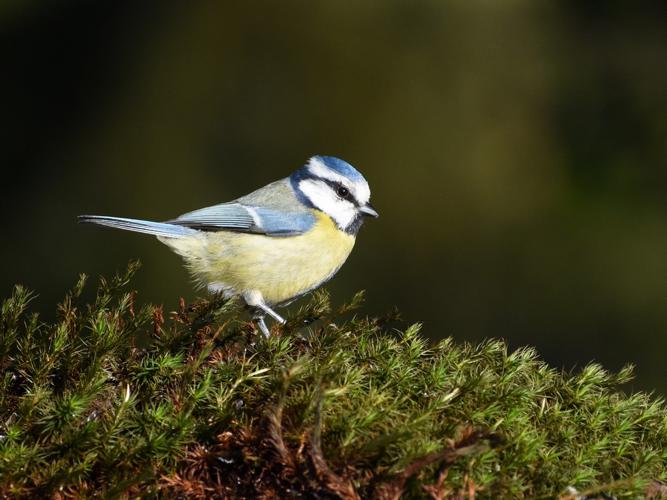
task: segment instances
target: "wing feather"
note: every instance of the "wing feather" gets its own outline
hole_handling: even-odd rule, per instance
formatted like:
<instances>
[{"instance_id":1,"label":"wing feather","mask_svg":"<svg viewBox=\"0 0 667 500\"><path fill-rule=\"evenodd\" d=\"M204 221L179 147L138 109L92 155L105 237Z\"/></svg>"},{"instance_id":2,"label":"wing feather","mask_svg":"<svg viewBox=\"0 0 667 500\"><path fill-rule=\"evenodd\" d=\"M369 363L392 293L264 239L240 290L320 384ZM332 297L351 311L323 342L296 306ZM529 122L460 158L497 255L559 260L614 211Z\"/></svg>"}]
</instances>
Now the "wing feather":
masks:
<instances>
[{"instance_id":1,"label":"wing feather","mask_svg":"<svg viewBox=\"0 0 667 500\"><path fill-rule=\"evenodd\" d=\"M289 236L303 234L315 224L315 216L307 210L293 211L286 211L256 206L251 206L236 202L230 202L217 205L189 212L167 222L173 224L203 231L211 231L230 230L274 236Z\"/></svg>"}]
</instances>

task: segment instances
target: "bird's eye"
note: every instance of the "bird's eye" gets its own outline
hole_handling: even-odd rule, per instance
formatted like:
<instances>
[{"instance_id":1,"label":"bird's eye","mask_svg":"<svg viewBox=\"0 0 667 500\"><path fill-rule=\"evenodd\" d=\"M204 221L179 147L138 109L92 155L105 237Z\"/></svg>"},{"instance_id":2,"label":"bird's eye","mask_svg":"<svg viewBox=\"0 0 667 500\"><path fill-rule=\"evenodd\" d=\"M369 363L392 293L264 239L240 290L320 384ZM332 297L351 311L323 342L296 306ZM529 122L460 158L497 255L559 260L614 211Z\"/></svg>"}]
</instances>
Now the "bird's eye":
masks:
<instances>
[{"instance_id":1,"label":"bird's eye","mask_svg":"<svg viewBox=\"0 0 667 500\"><path fill-rule=\"evenodd\" d=\"M343 198L347 198L349 195L350 194L348 189L346 187L342 186L340 186L339 188L338 186L337 193L338 195Z\"/></svg>"}]
</instances>

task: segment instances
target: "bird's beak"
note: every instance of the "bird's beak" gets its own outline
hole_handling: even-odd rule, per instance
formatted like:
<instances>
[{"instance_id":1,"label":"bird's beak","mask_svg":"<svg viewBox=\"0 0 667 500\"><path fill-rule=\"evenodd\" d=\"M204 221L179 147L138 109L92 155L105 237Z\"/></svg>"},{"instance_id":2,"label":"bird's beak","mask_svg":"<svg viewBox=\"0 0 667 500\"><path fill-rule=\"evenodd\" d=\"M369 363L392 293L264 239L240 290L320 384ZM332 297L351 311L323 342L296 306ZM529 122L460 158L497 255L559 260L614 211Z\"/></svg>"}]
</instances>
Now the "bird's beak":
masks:
<instances>
[{"instance_id":1,"label":"bird's beak","mask_svg":"<svg viewBox=\"0 0 667 500\"><path fill-rule=\"evenodd\" d=\"M360 207L359 210L362 214L376 218L380 217L379 216L378 212L369 204L368 203L365 205Z\"/></svg>"}]
</instances>

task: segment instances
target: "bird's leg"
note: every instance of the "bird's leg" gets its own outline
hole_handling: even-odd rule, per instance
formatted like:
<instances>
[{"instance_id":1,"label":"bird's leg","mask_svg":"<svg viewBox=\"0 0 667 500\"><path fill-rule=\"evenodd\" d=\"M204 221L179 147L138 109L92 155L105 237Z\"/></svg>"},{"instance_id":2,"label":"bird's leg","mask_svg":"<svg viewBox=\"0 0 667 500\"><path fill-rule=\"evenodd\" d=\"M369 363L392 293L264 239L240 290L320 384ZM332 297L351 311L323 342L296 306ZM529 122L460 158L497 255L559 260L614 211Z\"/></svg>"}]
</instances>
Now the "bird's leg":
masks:
<instances>
[{"instance_id":1,"label":"bird's leg","mask_svg":"<svg viewBox=\"0 0 667 500\"><path fill-rule=\"evenodd\" d=\"M265 304L261 303L255 306L270 316L279 323L284 325L287 321L283 318L272 309L268 306Z\"/></svg>"},{"instance_id":2,"label":"bird's leg","mask_svg":"<svg viewBox=\"0 0 667 500\"><path fill-rule=\"evenodd\" d=\"M265 337L267 338L270 336L270 332L266 324L264 319L264 315L262 314L263 315L258 315L254 317L254 319L257 325Z\"/></svg>"},{"instance_id":3,"label":"bird's leg","mask_svg":"<svg viewBox=\"0 0 667 500\"><path fill-rule=\"evenodd\" d=\"M257 324L266 337L269 337L269 330L266 325L264 318L267 314L276 320L279 324L284 324L287 322L265 303L260 291L249 291L242 295L247 305L255 311L253 318L256 320Z\"/></svg>"}]
</instances>

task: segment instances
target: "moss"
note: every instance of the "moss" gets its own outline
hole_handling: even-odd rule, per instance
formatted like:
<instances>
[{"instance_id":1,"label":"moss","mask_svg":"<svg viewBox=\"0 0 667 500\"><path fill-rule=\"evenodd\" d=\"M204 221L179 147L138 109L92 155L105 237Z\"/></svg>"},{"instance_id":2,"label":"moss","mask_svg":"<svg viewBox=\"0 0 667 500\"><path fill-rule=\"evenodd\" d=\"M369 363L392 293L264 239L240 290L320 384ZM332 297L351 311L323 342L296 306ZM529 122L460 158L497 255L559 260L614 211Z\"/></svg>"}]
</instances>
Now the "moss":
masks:
<instances>
[{"instance_id":1,"label":"moss","mask_svg":"<svg viewBox=\"0 0 667 500\"><path fill-rule=\"evenodd\" d=\"M502 341L490 340L479 344L457 343L448 338L432 346L419 334L419 324L398 330L395 316L371 319L350 314L362 304L361 293L344 306L333 309L325 292L319 292L267 340L257 334L239 305L219 298L203 299L168 314L153 305L138 306L128 284L138 265L132 263L127 272L109 281L102 279L92 303L82 304L83 276L58 308L58 319L47 325L28 310L32 295L19 286L2 305L0 320L0 492L8 496L117 496L121 495L254 497L261 496L343 498L451 497L508 498L570 498L610 494L630 497L665 494L661 481L667 480L667 411L661 399L641 393L627 395L617 388L631 378L630 367L613 375L594 363L573 374L549 368L529 347L510 352Z\"/></svg>"}]
</instances>

